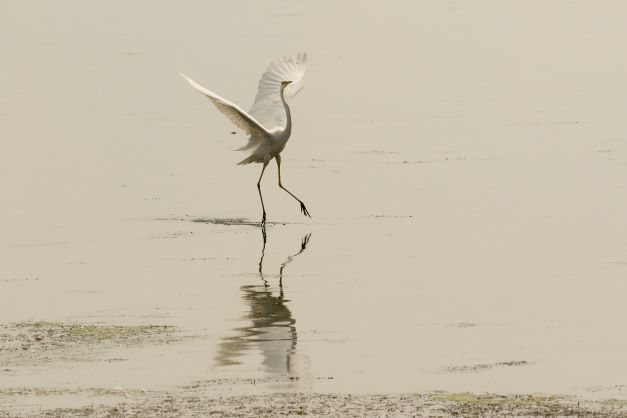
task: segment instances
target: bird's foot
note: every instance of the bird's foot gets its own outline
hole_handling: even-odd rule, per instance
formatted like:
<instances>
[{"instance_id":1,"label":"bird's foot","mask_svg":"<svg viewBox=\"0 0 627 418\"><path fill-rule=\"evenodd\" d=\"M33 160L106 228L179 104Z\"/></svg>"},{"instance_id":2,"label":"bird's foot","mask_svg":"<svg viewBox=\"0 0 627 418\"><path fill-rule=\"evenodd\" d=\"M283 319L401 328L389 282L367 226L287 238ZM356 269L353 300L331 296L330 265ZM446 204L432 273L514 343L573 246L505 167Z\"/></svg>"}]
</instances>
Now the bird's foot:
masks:
<instances>
[{"instance_id":1,"label":"bird's foot","mask_svg":"<svg viewBox=\"0 0 627 418\"><path fill-rule=\"evenodd\" d=\"M303 214L304 215L311 218L311 216L308 211L304 204L304 203L301 202L301 211Z\"/></svg>"}]
</instances>

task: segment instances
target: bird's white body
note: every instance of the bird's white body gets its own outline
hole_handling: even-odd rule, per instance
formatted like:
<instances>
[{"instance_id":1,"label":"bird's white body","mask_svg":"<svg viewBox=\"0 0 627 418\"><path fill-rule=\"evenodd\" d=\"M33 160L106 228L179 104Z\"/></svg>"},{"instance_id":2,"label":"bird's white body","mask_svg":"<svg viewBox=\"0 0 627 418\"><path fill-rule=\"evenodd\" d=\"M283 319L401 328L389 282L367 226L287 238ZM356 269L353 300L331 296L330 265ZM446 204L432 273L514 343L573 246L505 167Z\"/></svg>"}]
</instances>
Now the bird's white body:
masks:
<instances>
[{"instance_id":1,"label":"bird's white body","mask_svg":"<svg viewBox=\"0 0 627 418\"><path fill-rule=\"evenodd\" d=\"M258 91L253 104L249 112L243 111L240 107L198 84L186 75L181 74L193 88L208 97L235 125L249 134L248 143L238 150L254 149L251 155L239 164L245 164L253 162L262 163L276 157L284 148L291 134L292 126L290 110L285 98L292 99L302 89L306 63L306 54L302 53L294 56L286 57L273 62L264 73L259 82ZM289 84L282 85L282 81L289 81Z\"/></svg>"},{"instance_id":2,"label":"bird's white body","mask_svg":"<svg viewBox=\"0 0 627 418\"><path fill-rule=\"evenodd\" d=\"M247 164L253 162L262 163L270 161L282 152L290 137L292 128L290 108L285 101L283 94L284 88L280 92L280 93L287 117L285 126L281 127L276 127L264 135L262 139L256 142L254 137L249 138L249 144L256 147L252 154L247 158L241 161L239 164ZM248 144L241 148L246 149Z\"/></svg>"},{"instance_id":3,"label":"bird's white body","mask_svg":"<svg viewBox=\"0 0 627 418\"><path fill-rule=\"evenodd\" d=\"M280 168L281 160L280 155L291 135L292 127L291 112L286 100L293 97L302 89L306 63L306 53L300 53L294 56L282 58L272 63L262 76L254 102L249 112L243 111L240 107L198 84L186 75L181 74L193 88L211 100L218 109L224 114L239 128L249 134L248 143L238 150L244 150L253 149L252 154L238 164L263 163L263 169L257 185L263 209L262 225L265 225L266 215L260 188L260 182L266 167L271 160L275 159L277 163L279 176L279 185L300 203L303 214L310 216L303 202L281 185Z\"/></svg>"}]
</instances>

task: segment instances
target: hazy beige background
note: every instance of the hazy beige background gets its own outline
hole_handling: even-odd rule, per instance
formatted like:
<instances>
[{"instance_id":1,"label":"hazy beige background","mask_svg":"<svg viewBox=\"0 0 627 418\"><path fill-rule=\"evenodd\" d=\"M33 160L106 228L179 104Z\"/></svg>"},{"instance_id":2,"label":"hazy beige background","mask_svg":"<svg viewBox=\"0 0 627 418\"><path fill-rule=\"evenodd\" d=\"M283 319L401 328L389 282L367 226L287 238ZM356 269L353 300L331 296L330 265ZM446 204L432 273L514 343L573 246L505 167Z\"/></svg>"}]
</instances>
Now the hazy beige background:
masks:
<instances>
[{"instance_id":1,"label":"hazy beige background","mask_svg":"<svg viewBox=\"0 0 627 418\"><path fill-rule=\"evenodd\" d=\"M627 4L619 1L475 1L317 2L11 1L0 2L0 318L5 322L32 320L170 324L202 337L166 347L145 347L111 355L128 359L119 363L94 362L19 369L1 374L0 386L76 385L168 388L204 379L276 377L277 385L242 385L238 390L299 390L358 392L388 392L434 390L573 393L588 397L625 397L627 237L627 140L624 124L627 101ZM294 324L263 329L273 342L239 337L257 326L247 316L252 309L264 311L254 300L266 291L257 272L262 237L256 228L190 222L196 218L261 217L255 185L260 166L235 167L242 156L230 151L244 143L243 134L230 135L230 123L177 76L179 69L247 109L253 99L257 81L270 60L298 50L310 53L305 88L293 103L294 133L284 153L284 181L306 202L314 219L302 218L294 201L276 187L274 164L263 184L270 221L287 222L270 228L264 268L270 292L276 299L279 266L299 249L303 235L312 233L308 249L284 269L281 319ZM239 342L239 364L227 365L221 352L229 341ZM528 363L512 367L497 364L511 361Z\"/></svg>"}]
</instances>

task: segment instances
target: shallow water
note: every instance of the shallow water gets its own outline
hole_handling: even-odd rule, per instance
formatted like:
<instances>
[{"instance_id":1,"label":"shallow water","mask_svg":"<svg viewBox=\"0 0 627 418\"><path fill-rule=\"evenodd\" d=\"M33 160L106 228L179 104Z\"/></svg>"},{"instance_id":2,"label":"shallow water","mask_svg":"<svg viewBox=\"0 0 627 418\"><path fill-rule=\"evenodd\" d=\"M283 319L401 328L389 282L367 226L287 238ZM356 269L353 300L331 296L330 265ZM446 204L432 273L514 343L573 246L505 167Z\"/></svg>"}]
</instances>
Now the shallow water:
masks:
<instances>
[{"instance_id":1,"label":"shallow water","mask_svg":"<svg viewBox=\"0 0 627 418\"><path fill-rule=\"evenodd\" d=\"M494 2L410 2L364 6L270 1L241 6L218 2L111 2L88 5L78 1L42 3L7 1L0 4L0 42L5 55L0 71L0 177L0 316L5 323L37 320L86 323L173 325L190 337L173 344L119 348L88 362L32 364L0 370L0 386L170 388L209 381L232 393L284 390L327 392L414 392L427 390L564 393L592 397L625 397L627 335L624 331L627 266L627 146L622 115L627 104L624 3L526 2L515 7ZM243 134L231 135L230 123L177 76L179 69L247 109L261 73L271 59L301 49L310 53L306 87L293 103L294 133L283 155L284 183L305 201L314 219L301 217L297 203L276 186L276 168L270 165L262 184L269 222L266 247L256 223L261 216L255 185L260 166L235 167L241 156L230 151L244 143Z\"/></svg>"}]
</instances>

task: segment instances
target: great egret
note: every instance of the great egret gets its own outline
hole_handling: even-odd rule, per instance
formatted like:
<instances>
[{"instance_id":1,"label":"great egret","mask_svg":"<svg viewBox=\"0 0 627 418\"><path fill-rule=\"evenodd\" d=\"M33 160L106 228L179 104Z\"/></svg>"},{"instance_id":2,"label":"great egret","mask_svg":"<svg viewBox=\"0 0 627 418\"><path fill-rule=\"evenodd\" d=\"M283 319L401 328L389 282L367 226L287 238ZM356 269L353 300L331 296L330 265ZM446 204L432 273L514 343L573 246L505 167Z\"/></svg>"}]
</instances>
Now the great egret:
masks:
<instances>
[{"instance_id":1,"label":"great egret","mask_svg":"<svg viewBox=\"0 0 627 418\"><path fill-rule=\"evenodd\" d=\"M284 57L273 62L263 74L259 82L258 89L253 105L248 113L235 104L223 98L200 85L184 74L180 74L193 88L207 97L212 101L219 111L226 115L235 125L249 135L248 143L237 150L254 149L253 153L238 164L263 163L263 167L257 185L263 212L261 225L265 227L266 213L260 186L261 180L268 164L274 157L278 168L278 185L299 202L301 211L306 216L311 217L304 203L281 184L281 153L290 137L292 128L291 113L285 98L291 99L302 89L306 63L306 53L299 53L294 56Z\"/></svg>"}]
</instances>

